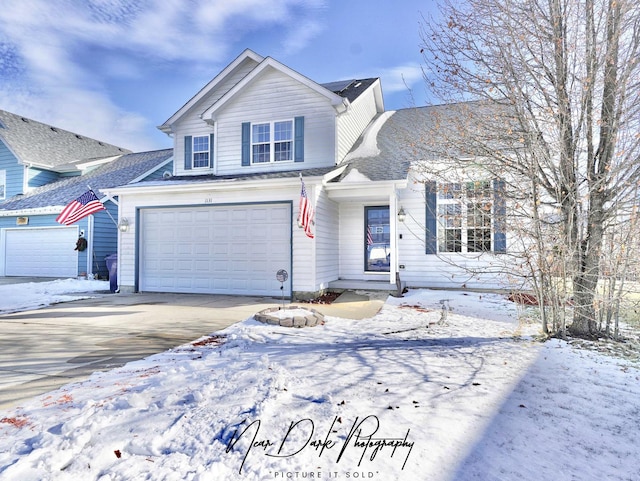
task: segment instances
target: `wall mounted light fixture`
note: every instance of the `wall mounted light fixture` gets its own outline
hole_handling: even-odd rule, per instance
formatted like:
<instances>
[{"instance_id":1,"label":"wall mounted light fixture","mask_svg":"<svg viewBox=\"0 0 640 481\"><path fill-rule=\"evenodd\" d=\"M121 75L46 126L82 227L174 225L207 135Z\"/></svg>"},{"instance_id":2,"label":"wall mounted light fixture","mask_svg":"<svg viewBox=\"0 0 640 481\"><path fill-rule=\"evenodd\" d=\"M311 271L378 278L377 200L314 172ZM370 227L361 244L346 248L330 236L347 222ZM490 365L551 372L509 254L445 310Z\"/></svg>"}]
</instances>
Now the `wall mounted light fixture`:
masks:
<instances>
[{"instance_id":1,"label":"wall mounted light fixture","mask_svg":"<svg viewBox=\"0 0 640 481\"><path fill-rule=\"evenodd\" d=\"M118 229L123 233L128 231L129 227L129 222L127 218L123 217L124 218L121 218L118 224Z\"/></svg>"},{"instance_id":2,"label":"wall mounted light fixture","mask_svg":"<svg viewBox=\"0 0 640 481\"><path fill-rule=\"evenodd\" d=\"M404 207L400 207L399 212L398 210L397 217L399 222L404 222L406 218L406 214L403 208Z\"/></svg>"}]
</instances>

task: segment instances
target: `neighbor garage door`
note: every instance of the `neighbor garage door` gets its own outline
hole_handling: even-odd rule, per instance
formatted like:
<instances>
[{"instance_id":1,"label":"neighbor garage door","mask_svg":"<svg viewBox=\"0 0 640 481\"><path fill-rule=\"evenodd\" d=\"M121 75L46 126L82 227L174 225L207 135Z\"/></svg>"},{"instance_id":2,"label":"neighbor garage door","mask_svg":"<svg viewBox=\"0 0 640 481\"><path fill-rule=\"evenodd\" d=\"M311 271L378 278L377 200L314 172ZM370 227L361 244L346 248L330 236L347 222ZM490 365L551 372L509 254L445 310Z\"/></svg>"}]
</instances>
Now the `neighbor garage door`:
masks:
<instances>
[{"instance_id":1,"label":"neighbor garage door","mask_svg":"<svg viewBox=\"0 0 640 481\"><path fill-rule=\"evenodd\" d=\"M276 274L279 269L291 269L291 204L251 204L247 205L141 209L140 214L140 234L139 238L140 254L139 291L275 296L282 293ZM284 284L284 295L290 295L289 283Z\"/></svg>"},{"instance_id":2,"label":"neighbor garage door","mask_svg":"<svg viewBox=\"0 0 640 481\"><path fill-rule=\"evenodd\" d=\"M78 253L74 250L78 237L78 227L31 228L5 229L5 276L65 277L76 277L78 273Z\"/></svg>"}]
</instances>

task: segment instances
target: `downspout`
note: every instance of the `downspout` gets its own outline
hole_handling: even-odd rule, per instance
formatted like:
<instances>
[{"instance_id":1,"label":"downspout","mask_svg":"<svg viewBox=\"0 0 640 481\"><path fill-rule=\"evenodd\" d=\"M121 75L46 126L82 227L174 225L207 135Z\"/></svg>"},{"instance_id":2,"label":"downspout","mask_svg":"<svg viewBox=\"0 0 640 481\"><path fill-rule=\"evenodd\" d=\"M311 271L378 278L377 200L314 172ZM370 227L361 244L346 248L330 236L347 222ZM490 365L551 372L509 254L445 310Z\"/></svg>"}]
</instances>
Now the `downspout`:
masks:
<instances>
[{"instance_id":1,"label":"downspout","mask_svg":"<svg viewBox=\"0 0 640 481\"><path fill-rule=\"evenodd\" d=\"M390 258L389 279L390 284L396 284L396 274L398 271L398 251L397 253L398 245L398 238L397 213L398 211L396 190L395 187L389 196L390 236L390 246L391 254Z\"/></svg>"},{"instance_id":2,"label":"downspout","mask_svg":"<svg viewBox=\"0 0 640 481\"><path fill-rule=\"evenodd\" d=\"M86 261L86 267L87 279L93 279L93 273L92 269L93 265L93 248L94 226L94 217L92 214L88 216L88 220L87 231L88 231L87 238L87 246L86 253L87 251Z\"/></svg>"}]
</instances>

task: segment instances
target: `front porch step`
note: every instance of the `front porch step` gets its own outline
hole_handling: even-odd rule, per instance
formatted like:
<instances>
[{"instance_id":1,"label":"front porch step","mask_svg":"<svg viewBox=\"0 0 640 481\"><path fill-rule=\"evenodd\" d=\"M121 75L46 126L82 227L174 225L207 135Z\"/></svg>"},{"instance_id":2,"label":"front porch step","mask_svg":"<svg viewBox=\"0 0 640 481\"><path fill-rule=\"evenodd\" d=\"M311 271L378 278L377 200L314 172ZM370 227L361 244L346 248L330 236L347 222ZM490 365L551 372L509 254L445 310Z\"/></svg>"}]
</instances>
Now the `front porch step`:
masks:
<instances>
[{"instance_id":1,"label":"front porch step","mask_svg":"<svg viewBox=\"0 0 640 481\"><path fill-rule=\"evenodd\" d=\"M337 289L360 290L380 291L397 292L397 288L396 284L385 281L361 280L356 280L341 279L329 282L329 289ZM404 283L402 283L402 287L404 288Z\"/></svg>"}]
</instances>

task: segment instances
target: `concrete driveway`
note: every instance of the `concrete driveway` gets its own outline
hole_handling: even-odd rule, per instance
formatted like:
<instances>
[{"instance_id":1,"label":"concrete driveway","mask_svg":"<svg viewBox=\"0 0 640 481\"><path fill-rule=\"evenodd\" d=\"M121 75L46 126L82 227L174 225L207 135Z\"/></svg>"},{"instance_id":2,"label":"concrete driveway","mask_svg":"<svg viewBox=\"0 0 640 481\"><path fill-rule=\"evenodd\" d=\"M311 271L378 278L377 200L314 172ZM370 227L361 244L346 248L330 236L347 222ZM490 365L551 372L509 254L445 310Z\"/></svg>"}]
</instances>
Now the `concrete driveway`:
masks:
<instances>
[{"instance_id":1,"label":"concrete driveway","mask_svg":"<svg viewBox=\"0 0 640 481\"><path fill-rule=\"evenodd\" d=\"M140 294L102 294L95 298L58 304L45 308L0 316L0 410L14 407L30 398L54 390L68 383L85 379L93 372L108 370L191 341L248 318L262 309L279 305L278 299L213 295L165 294L144 293ZM347 292L331 305L311 306L326 315L356 319L372 317L383 304L383 297L374 298Z\"/></svg>"}]
</instances>

